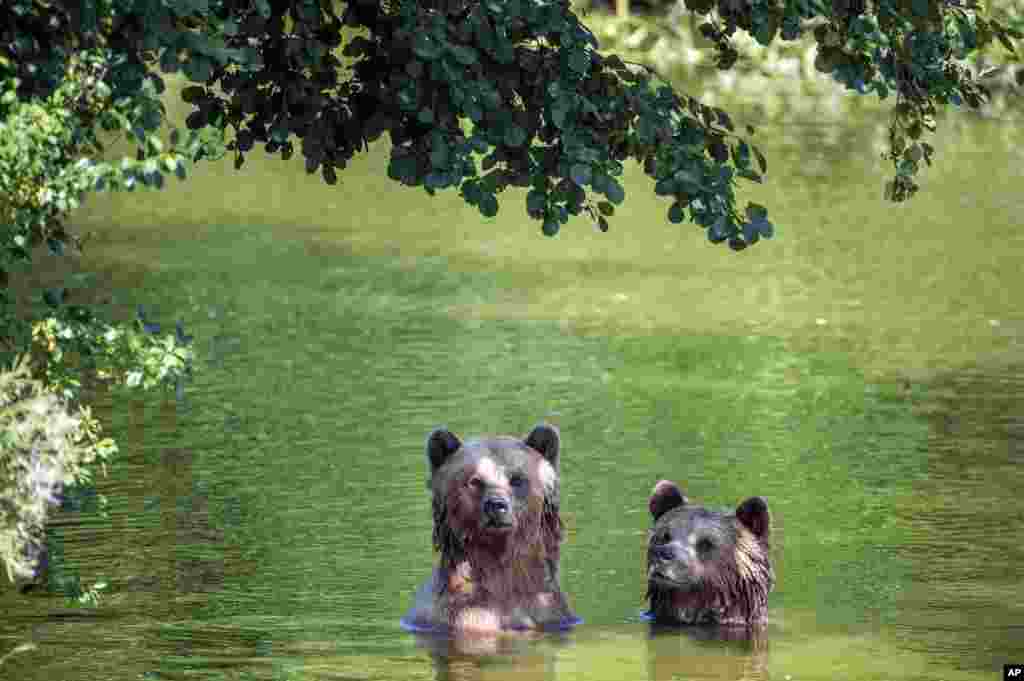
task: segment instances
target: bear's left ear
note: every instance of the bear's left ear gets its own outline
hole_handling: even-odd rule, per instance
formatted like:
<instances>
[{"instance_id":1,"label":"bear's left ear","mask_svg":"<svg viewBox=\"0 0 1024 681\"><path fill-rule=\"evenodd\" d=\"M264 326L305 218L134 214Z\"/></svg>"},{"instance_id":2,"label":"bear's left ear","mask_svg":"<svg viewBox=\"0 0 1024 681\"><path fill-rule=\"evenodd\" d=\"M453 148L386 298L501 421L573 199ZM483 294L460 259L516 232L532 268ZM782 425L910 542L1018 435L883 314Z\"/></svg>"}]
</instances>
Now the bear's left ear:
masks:
<instances>
[{"instance_id":1,"label":"bear's left ear","mask_svg":"<svg viewBox=\"0 0 1024 681\"><path fill-rule=\"evenodd\" d=\"M649 501L649 510L651 513L654 521L656 521L668 511L678 507L685 506L689 501L677 484L667 480L661 480L655 486Z\"/></svg>"},{"instance_id":2,"label":"bear's left ear","mask_svg":"<svg viewBox=\"0 0 1024 681\"><path fill-rule=\"evenodd\" d=\"M445 428L440 428L433 431L428 437L426 451L432 477L450 456L460 449L461 443L458 437Z\"/></svg>"},{"instance_id":3,"label":"bear's left ear","mask_svg":"<svg viewBox=\"0 0 1024 681\"><path fill-rule=\"evenodd\" d=\"M767 539L770 527L770 517L766 500L762 497L751 497L740 504L736 510L736 518L759 539Z\"/></svg>"},{"instance_id":4,"label":"bear's left ear","mask_svg":"<svg viewBox=\"0 0 1024 681\"><path fill-rule=\"evenodd\" d=\"M553 425L543 423L538 425L528 434L524 440L525 444L539 453L557 470L560 445L560 437L559 430Z\"/></svg>"}]
</instances>

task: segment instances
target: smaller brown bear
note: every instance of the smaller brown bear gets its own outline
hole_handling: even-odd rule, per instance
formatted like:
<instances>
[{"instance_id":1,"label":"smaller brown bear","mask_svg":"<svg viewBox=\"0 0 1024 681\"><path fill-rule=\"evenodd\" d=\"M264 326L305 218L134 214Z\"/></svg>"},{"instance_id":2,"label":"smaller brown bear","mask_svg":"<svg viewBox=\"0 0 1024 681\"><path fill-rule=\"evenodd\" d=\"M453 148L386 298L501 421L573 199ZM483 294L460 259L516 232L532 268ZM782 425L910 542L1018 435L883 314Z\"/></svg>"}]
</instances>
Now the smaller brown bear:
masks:
<instances>
[{"instance_id":1,"label":"smaller brown bear","mask_svg":"<svg viewBox=\"0 0 1024 681\"><path fill-rule=\"evenodd\" d=\"M433 541L441 560L431 579L418 590L413 607L403 620L404 627L416 631L446 631L453 634L495 634L503 630L566 629L580 622L570 610L559 585L559 546L563 536L559 512L559 431L551 425L541 424L522 440L511 437L493 437L463 442L445 428L434 431L428 438L427 448L434 522Z\"/></svg>"},{"instance_id":2,"label":"smaller brown bear","mask_svg":"<svg viewBox=\"0 0 1024 681\"><path fill-rule=\"evenodd\" d=\"M767 598L774 585L774 573L770 562L768 541L770 520L767 503L762 497L751 497L739 505L734 513L715 511L689 504L681 489L671 481L661 480L654 488L648 505L655 524L649 535L647 558L649 617L659 624L764 625L767 614Z\"/></svg>"}]
</instances>

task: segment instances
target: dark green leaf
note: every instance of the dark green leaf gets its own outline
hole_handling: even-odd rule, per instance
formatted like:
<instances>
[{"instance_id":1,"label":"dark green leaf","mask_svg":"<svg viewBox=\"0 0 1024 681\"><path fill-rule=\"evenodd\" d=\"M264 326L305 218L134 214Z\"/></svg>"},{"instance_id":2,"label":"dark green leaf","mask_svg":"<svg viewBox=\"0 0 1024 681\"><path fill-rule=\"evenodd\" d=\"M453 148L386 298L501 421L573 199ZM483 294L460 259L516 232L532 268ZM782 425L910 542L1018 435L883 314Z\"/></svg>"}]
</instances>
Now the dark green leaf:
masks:
<instances>
[{"instance_id":1,"label":"dark green leaf","mask_svg":"<svg viewBox=\"0 0 1024 681\"><path fill-rule=\"evenodd\" d=\"M442 143L434 146L430 153L430 159L431 165L435 168L442 168L448 166L449 156L449 149Z\"/></svg>"},{"instance_id":2,"label":"dark green leaf","mask_svg":"<svg viewBox=\"0 0 1024 681\"><path fill-rule=\"evenodd\" d=\"M715 108L714 110L717 116L718 122L727 130L731 132L735 129L732 121L729 115L723 110Z\"/></svg>"},{"instance_id":3,"label":"dark green leaf","mask_svg":"<svg viewBox=\"0 0 1024 681\"><path fill-rule=\"evenodd\" d=\"M429 172L424 179L424 187L428 190L434 190L443 188L446 183L444 174L437 172Z\"/></svg>"},{"instance_id":4,"label":"dark green leaf","mask_svg":"<svg viewBox=\"0 0 1024 681\"><path fill-rule=\"evenodd\" d=\"M661 196L669 196L674 194L677 190L678 184L673 177L667 177L656 182L654 189L655 194Z\"/></svg>"},{"instance_id":5,"label":"dark green leaf","mask_svg":"<svg viewBox=\"0 0 1024 681\"><path fill-rule=\"evenodd\" d=\"M668 212L668 219L671 223L676 224L682 223L685 218L683 207L678 202L674 202Z\"/></svg>"},{"instance_id":6,"label":"dark green leaf","mask_svg":"<svg viewBox=\"0 0 1024 681\"><path fill-rule=\"evenodd\" d=\"M615 210L614 205L606 201L602 201L597 204L598 209L602 215L610 216L614 215Z\"/></svg>"},{"instance_id":7,"label":"dark green leaf","mask_svg":"<svg viewBox=\"0 0 1024 681\"><path fill-rule=\"evenodd\" d=\"M461 64L466 65L470 65L475 64L478 60L477 52L471 47L463 45L452 45L450 50L455 59Z\"/></svg>"},{"instance_id":8,"label":"dark green leaf","mask_svg":"<svg viewBox=\"0 0 1024 681\"><path fill-rule=\"evenodd\" d=\"M542 227L542 231L545 236L553 237L559 232L560 226L558 221L552 218L549 218L544 220Z\"/></svg>"},{"instance_id":9,"label":"dark green leaf","mask_svg":"<svg viewBox=\"0 0 1024 681\"><path fill-rule=\"evenodd\" d=\"M480 198L479 205L479 209L482 215L489 218L497 215L499 207L497 199L494 194L488 193L483 193Z\"/></svg>"},{"instance_id":10,"label":"dark green leaf","mask_svg":"<svg viewBox=\"0 0 1024 681\"><path fill-rule=\"evenodd\" d=\"M591 62L590 54L582 47L578 47L569 53L568 62L569 68L580 74L584 74L588 72L590 68Z\"/></svg>"},{"instance_id":11,"label":"dark green leaf","mask_svg":"<svg viewBox=\"0 0 1024 681\"><path fill-rule=\"evenodd\" d=\"M204 98L206 92L204 87L195 85L191 85L183 89L181 93L181 97L184 102L191 103L195 103Z\"/></svg>"},{"instance_id":12,"label":"dark green leaf","mask_svg":"<svg viewBox=\"0 0 1024 681\"><path fill-rule=\"evenodd\" d=\"M62 287L57 287L55 288L45 289L43 292L43 299L46 304L52 307L57 307L61 305L65 297L66 289Z\"/></svg>"},{"instance_id":13,"label":"dark green leaf","mask_svg":"<svg viewBox=\"0 0 1024 681\"><path fill-rule=\"evenodd\" d=\"M479 183L475 181L465 181L461 188L461 192L466 201L472 205L477 205L481 197L481 189Z\"/></svg>"},{"instance_id":14,"label":"dark green leaf","mask_svg":"<svg viewBox=\"0 0 1024 681\"><path fill-rule=\"evenodd\" d=\"M413 42L413 50L417 56L427 61L431 61L438 58L442 52L441 47L435 39L428 33L424 32L419 32Z\"/></svg>"},{"instance_id":15,"label":"dark green leaf","mask_svg":"<svg viewBox=\"0 0 1024 681\"><path fill-rule=\"evenodd\" d=\"M763 179L761 175L754 171L750 169L744 169L740 170L735 173L740 177L742 177L751 180L758 183L763 183Z\"/></svg>"},{"instance_id":16,"label":"dark green leaf","mask_svg":"<svg viewBox=\"0 0 1024 681\"><path fill-rule=\"evenodd\" d=\"M177 56L177 50L173 49L165 48L161 54L160 63L160 68L163 73L172 73L177 72L180 67Z\"/></svg>"},{"instance_id":17,"label":"dark green leaf","mask_svg":"<svg viewBox=\"0 0 1024 681\"><path fill-rule=\"evenodd\" d=\"M505 128L504 135L504 143L510 147L521 147L526 140L526 132L517 125L511 124Z\"/></svg>"},{"instance_id":18,"label":"dark green leaf","mask_svg":"<svg viewBox=\"0 0 1024 681\"><path fill-rule=\"evenodd\" d=\"M193 53L190 59L185 65L183 70L187 78L192 81L201 83L205 83L211 78L213 70L213 64L204 56Z\"/></svg>"},{"instance_id":19,"label":"dark green leaf","mask_svg":"<svg viewBox=\"0 0 1024 681\"><path fill-rule=\"evenodd\" d=\"M527 196L526 202L528 211L533 212L542 212L546 205L546 198L544 193L535 189L531 189Z\"/></svg>"},{"instance_id":20,"label":"dark green leaf","mask_svg":"<svg viewBox=\"0 0 1024 681\"><path fill-rule=\"evenodd\" d=\"M749 202L746 208L746 213L748 220L753 221L764 220L767 216L767 209L763 206L757 203Z\"/></svg>"},{"instance_id":21,"label":"dark green leaf","mask_svg":"<svg viewBox=\"0 0 1024 681\"><path fill-rule=\"evenodd\" d=\"M490 146L486 139L481 136L474 135L470 140L471 148L477 153L483 153L487 152Z\"/></svg>"},{"instance_id":22,"label":"dark green leaf","mask_svg":"<svg viewBox=\"0 0 1024 681\"><path fill-rule=\"evenodd\" d=\"M728 158L728 147L721 139L715 138L708 146L708 151L711 157L712 158L719 163L724 163Z\"/></svg>"},{"instance_id":23,"label":"dark green leaf","mask_svg":"<svg viewBox=\"0 0 1024 681\"><path fill-rule=\"evenodd\" d=\"M749 245L753 245L758 241L760 237L757 224L748 222L743 224L742 231L744 241Z\"/></svg>"},{"instance_id":24,"label":"dark green leaf","mask_svg":"<svg viewBox=\"0 0 1024 681\"><path fill-rule=\"evenodd\" d=\"M578 163L572 166L570 170L570 177L574 183L581 187L590 183L592 176L591 166Z\"/></svg>"},{"instance_id":25,"label":"dark green leaf","mask_svg":"<svg viewBox=\"0 0 1024 681\"><path fill-rule=\"evenodd\" d=\"M621 204L625 198L625 193L621 184L615 178L609 178L607 182L606 192L605 193L609 201L617 205Z\"/></svg>"},{"instance_id":26,"label":"dark green leaf","mask_svg":"<svg viewBox=\"0 0 1024 681\"><path fill-rule=\"evenodd\" d=\"M552 123L561 130L565 125L565 119L568 113L568 106L562 99L553 104L550 110Z\"/></svg>"}]
</instances>

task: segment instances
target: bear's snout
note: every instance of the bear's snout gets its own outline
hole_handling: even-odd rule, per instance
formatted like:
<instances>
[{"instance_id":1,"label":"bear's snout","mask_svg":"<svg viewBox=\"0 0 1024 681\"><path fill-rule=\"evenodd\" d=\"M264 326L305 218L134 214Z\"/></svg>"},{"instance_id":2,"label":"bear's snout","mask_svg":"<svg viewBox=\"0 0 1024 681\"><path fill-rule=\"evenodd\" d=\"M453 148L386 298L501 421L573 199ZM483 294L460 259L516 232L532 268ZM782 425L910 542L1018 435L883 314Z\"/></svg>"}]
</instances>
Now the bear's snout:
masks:
<instances>
[{"instance_id":1,"label":"bear's snout","mask_svg":"<svg viewBox=\"0 0 1024 681\"><path fill-rule=\"evenodd\" d=\"M668 544L655 545L652 549L652 555L657 560L667 562L672 562L681 558L681 557L672 543Z\"/></svg>"},{"instance_id":2,"label":"bear's snout","mask_svg":"<svg viewBox=\"0 0 1024 681\"><path fill-rule=\"evenodd\" d=\"M507 498L492 494L483 497L483 512L485 517L490 524L502 527L511 526L512 522L511 504Z\"/></svg>"}]
</instances>

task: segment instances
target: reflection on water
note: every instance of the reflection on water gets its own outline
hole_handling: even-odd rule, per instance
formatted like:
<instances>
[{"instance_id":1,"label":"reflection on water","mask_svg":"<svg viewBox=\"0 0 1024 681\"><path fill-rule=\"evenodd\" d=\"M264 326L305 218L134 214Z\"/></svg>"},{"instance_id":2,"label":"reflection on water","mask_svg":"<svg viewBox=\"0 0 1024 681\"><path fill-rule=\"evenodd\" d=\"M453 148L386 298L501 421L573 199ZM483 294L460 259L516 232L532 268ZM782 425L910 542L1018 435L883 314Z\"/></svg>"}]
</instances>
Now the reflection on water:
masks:
<instances>
[{"instance_id":1,"label":"reflection on water","mask_svg":"<svg viewBox=\"0 0 1024 681\"><path fill-rule=\"evenodd\" d=\"M570 260L518 261L525 293L498 289L503 274L454 266L457 258L422 258L414 245L397 255L353 254L352 242L310 244L249 229L220 228L205 241L170 245L140 294L195 330L201 365L183 410L171 396L140 401L103 395L97 408L123 452L99 491L110 500L110 521L83 510L59 515L52 532L64 555L53 568L112 585L98 610L71 610L57 594L0 592L0 657L24 642L37 645L4 660L0 677L28 681L63 679L769 679L988 679L1020 656L1024 519L1018 496L1024 485L1024 373L1018 355L1022 312L1004 294L1000 277L1018 276L1019 242L1008 242L966 297L956 276L946 283L915 264L930 286L946 286L919 306L867 296L879 271L861 249L844 261L803 258L817 246L799 234L831 209L824 198L790 210L791 230L774 266L739 259L676 298L645 288L644 277L680 280L679 268L658 270L657 253L619 276L614 252L594 257L586 277ZM434 564L423 439L439 424L464 434L520 433L553 411L562 434L563 588L585 624L563 637L509 639L493 650L440 650L399 629L399 618ZM773 518L773 561L778 578L764 639L730 642L693 629L653 633L642 619L648 494L658 478L678 480L697 503L728 508L754 493L768 498ZM613 305L623 306L584 335L562 320ZM753 327L737 326L714 311L740 316L767 291L785 293L768 301ZM720 281L748 265L765 284L737 294ZM819 325L811 308L825 301L835 313ZM625 288L594 293L603 276ZM787 260L816 263L812 279ZM512 312L498 321L480 313L489 307ZM919 263L939 247L924 241ZM644 318L624 333L615 324Z\"/></svg>"},{"instance_id":2,"label":"reflection on water","mask_svg":"<svg viewBox=\"0 0 1024 681\"><path fill-rule=\"evenodd\" d=\"M756 681L768 678L768 665L769 639L766 632L733 629L711 630L696 628L652 628L648 656L648 678L652 681L670 681L679 677L703 681L720 681L741 679Z\"/></svg>"},{"instance_id":3,"label":"reflection on water","mask_svg":"<svg viewBox=\"0 0 1024 681\"><path fill-rule=\"evenodd\" d=\"M906 645L964 668L998 669L1021 656L1024 638L1024 506L1021 502L1024 459L1024 367L1017 365L994 370L971 370L941 377L929 390L936 396L920 406L932 425L927 448L928 476L915 484L912 497L901 504L900 521L911 527L910 541L901 548L911 566L910 581L900 605L899 633Z\"/></svg>"}]
</instances>

